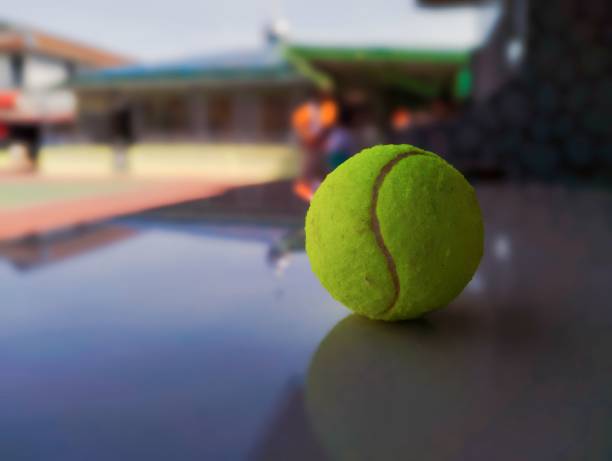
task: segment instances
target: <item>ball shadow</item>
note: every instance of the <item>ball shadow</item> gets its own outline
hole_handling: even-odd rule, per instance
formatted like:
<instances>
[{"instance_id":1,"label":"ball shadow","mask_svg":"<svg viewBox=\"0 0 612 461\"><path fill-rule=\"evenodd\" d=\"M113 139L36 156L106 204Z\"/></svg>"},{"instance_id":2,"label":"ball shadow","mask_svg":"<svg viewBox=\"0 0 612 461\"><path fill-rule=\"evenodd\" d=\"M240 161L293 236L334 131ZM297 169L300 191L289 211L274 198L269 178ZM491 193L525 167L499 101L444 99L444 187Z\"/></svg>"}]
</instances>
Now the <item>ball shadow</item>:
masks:
<instances>
[{"instance_id":1,"label":"ball shadow","mask_svg":"<svg viewBox=\"0 0 612 461\"><path fill-rule=\"evenodd\" d=\"M314 431L333 459L397 459L400 454L418 453L419 460L454 459L460 452L465 442L484 422L494 399L488 388L487 352L482 346L485 337L478 333L478 322L470 314L457 312L451 315L436 315L421 320L397 323L375 322L353 314L339 322L321 343L311 362L307 378L306 407Z\"/></svg>"}]
</instances>

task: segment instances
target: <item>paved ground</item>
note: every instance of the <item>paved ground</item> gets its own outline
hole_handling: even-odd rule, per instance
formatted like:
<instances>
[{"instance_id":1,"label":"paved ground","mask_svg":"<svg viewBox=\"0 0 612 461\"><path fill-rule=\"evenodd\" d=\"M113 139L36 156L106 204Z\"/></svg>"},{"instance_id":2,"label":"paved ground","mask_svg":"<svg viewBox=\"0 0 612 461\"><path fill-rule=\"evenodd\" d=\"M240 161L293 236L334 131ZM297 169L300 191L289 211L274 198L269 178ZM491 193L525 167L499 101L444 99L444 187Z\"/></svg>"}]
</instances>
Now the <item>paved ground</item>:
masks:
<instances>
[{"instance_id":1,"label":"paved ground","mask_svg":"<svg viewBox=\"0 0 612 461\"><path fill-rule=\"evenodd\" d=\"M9 162L8 152L0 151L0 240L11 239L99 220L219 194L231 187L267 182L291 177L295 174L296 156L287 146L203 145L144 145L134 148L129 160L127 173L118 176L114 170L114 158L111 150L104 146L62 146L41 151L38 174L23 172Z\"/></svg>"},{"instance_id":2,"label":"paved ground","mask_svg":"<svg viewBox=\"0 0 612 461\"><path fill-rule=\"evenodd\" d=\"M205 182L194 180L162 180L110 179L51 179L25 175L13 175L0 177L0 239L13 239L33 234L100 220L179 202L212 196L221 193L235 184Z\"/></svg>"},{"instance_id":3,"label":"paved ground","mask_svg":"<svg viewBox=\"0 0 612 461\"><path fill-rule=\"evenodd\" d=\"M74 199L121 194L142 187L143 184L135 181L123 180L42 180L38 178L25 176L16 177L3 178L0 183L0 210L14 209Z\"/></svg>"}]
</instances>

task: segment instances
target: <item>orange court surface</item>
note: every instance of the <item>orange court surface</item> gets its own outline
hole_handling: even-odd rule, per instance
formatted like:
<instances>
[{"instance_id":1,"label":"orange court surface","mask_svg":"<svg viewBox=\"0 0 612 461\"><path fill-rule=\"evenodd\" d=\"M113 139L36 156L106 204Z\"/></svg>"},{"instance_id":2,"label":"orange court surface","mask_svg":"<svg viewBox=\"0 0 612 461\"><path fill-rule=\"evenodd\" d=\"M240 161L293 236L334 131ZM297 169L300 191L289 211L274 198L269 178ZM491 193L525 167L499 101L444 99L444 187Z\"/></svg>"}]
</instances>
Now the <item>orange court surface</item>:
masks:
<instances>
[{"instance_id":1,"label":"orange court surface","mask_svg":"<svg viewBox=\"0 0 612 461\"><path fill-rule=\"evenodd\" d=\"M97 179L51 178L34 175L1 175L0 180L0 240L15 239L30 235L97 221L161 206L216 195L237 184L219 183L194 179L151 180L125 177Z\"/></svg>"}]
</instances>

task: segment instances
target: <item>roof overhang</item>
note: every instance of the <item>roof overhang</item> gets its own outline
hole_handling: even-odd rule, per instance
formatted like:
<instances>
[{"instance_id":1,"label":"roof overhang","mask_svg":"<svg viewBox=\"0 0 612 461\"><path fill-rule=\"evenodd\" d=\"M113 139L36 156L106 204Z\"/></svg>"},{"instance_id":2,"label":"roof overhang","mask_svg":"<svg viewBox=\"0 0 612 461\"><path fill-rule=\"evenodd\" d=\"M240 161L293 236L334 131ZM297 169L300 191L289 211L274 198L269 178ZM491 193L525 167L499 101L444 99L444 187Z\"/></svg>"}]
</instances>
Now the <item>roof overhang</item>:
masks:
<instances>
[{"instance_id":1,"label":"roof overhang","mask_svg":"<svg viewBox=\"0 0 612 461\"><path fill-rule=\"evenodd\" d=\"M453 83L457 76L470 63L471 55L470 51L436 50L417 50L377 47L334 47L294 45L288 48L288 54L307 62L316 71L339 85L350 83L351 85L360 84L364 86L394 88L428 98L437 96L447 87Z\"/></svg>"},{"instance_id":2,"label":"roof overhang","mask_svg":"<svg viewBox=\"0 0 612 461\"><path fill-rule=\"evenodd\" d=\"M17 52L38 54L73 62L93 68L103 68L120 66L128 64L133 61L126 57L73 41L35 30L9 30L0 31L0 52L6 52L13 53Z\"/></svg>"}]
</instances>

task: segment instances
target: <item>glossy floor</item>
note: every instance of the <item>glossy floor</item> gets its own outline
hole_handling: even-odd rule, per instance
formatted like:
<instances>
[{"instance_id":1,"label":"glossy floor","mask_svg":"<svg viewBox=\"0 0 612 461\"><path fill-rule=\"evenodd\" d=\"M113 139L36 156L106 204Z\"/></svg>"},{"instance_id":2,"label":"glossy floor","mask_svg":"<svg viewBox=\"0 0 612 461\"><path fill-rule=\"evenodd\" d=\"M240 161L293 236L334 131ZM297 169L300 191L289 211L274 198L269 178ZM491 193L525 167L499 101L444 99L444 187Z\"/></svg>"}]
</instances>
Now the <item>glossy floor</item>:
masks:
<instances>
[{"instance_id":1,"label":"glossy floor","mask_svg":"<svg viewBox=\"0 0 612 461\"><path fill-rule=\"evenodd\" d=\"M238 190L219 198L168 208L91 227L0 245L0 459L174 459L278 459L559 460L612 459L612 283L612 193L602 189L536 185L484 184L477 188L486 221L486 257L473 281L451 306L421 321L391 325L359 319L333 301L312 276L303 249L302 225L304 206L291 196L285 184Z\"/></svg>"}]
</instances>

